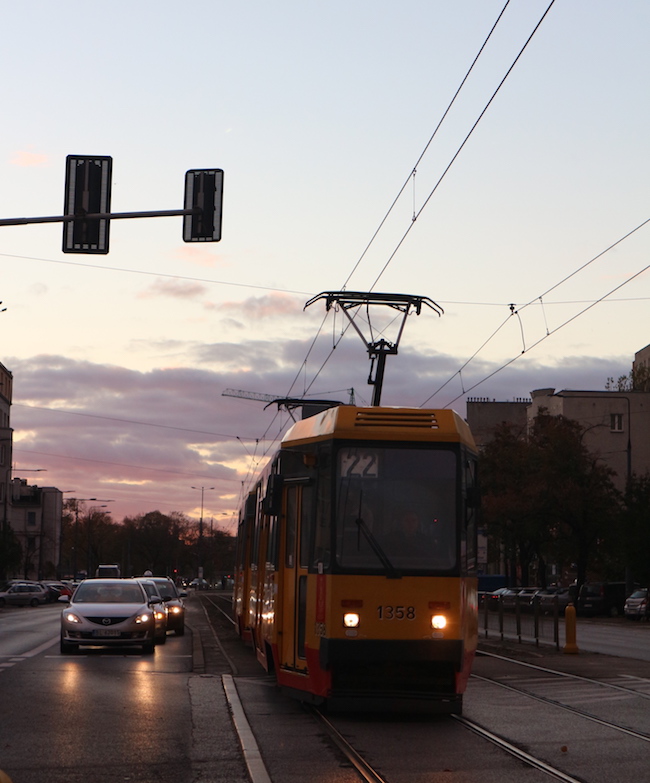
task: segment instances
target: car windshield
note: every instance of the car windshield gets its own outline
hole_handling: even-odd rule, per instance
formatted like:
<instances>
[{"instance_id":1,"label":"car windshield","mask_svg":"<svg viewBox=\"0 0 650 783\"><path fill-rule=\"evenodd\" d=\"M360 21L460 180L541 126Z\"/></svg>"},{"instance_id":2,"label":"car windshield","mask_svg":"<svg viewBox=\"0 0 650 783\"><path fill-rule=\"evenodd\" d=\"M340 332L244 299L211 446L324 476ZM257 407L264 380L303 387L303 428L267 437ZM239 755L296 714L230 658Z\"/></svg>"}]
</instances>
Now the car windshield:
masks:
<instances>
[{"instance_id":1,"label":"car windshield","mask_svg":"<svg viewBox=\"0 0 650 783\"><path fill-rule=\"evenodd\" d=\"M647 596L648 591L645 589L640 589L635 591L628 597L636 599L641 598L646 598Z\"/></svg>"},{"instance_id":2,"label":"car windshield","mask_svg":"<svg viewBox=\"0 0 650 783\"><path fill-rule=\"evenodd\" d=\"M166 580L153 580L158 587L158 590L161 596L169 595L173 598L177 598L178 594L175 586L173 582Z\"/></svg>"},{"instance_id":3,"label":"car windshield","mask_svg":"<svg viewBox=\"0 0 650 783\"><path fill-rule=\"evenodd\" d=\"M386 569L452 569L456 562L456 481L457 461L454 451L439 449L386 448L369 446L342 448L338 454L337 496L336 501L337 558L339 566L351 568L376 568L383 565Z\"/></svg>"},{"instance_id":4,"label":"car windshield","mask_svg":"<svg viewBox=\"0 0 650 783\"><path fill-rule=\"evenodd\" d=\"M144 598L141 588L136 584L95 584L90 581L81 584L77 589L74 596L74 603L144 603Z\"/></svg>"}]
</instances>

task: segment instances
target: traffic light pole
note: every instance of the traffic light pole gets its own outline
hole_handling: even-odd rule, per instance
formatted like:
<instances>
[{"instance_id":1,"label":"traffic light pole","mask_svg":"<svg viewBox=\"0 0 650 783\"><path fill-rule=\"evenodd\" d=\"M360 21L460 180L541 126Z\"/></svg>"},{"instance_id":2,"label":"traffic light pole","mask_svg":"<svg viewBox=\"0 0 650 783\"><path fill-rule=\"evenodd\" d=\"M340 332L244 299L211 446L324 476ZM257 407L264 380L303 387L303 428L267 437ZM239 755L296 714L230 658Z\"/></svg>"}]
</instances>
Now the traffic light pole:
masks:
<instances>
[{"instance_id":1,"label":"traffic light pole","mask_svg":"<svg viewBox=\"0 0 650 783\"><path fill-rule=\"evenodd\" d=\"M21 225L43 223L68 222L77 220L145 218L150 217L163 217L197 215L201 214L203 210L199 206L189 209L114 213L92 213L81 215L70 215L0 219L0 226Z\"/></svg>"}]
</instances>

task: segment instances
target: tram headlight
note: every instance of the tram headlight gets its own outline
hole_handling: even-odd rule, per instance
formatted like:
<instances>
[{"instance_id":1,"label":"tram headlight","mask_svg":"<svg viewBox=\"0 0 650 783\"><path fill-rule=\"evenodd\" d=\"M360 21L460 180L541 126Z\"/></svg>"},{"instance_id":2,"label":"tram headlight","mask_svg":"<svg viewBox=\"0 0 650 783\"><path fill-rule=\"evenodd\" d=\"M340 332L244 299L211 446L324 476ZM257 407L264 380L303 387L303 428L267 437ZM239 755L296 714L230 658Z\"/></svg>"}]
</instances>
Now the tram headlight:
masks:
<instances>
[{"instance_id":1,"label":"tram headlight","mask_svg":"<svg viewBox=\"0 0 650 783\"><path fill-rule=\"evenodd\" d=\"M434 630L441 630L445 628L447 624L447 620L445 616L437 614L431 617L431 625Z\"/></svg>"},{"instance_id":2,"label":"tram headlight","mask_svg":"<svg viewBox=\"0 0 650 783\"><path fill-rule=\"evenodd\" d=\"M360 621L360 617L358 613L354 612L346 612L343 616L343 623L344 627L349 628L358 628Z\"/></svg>"}]
</instances>

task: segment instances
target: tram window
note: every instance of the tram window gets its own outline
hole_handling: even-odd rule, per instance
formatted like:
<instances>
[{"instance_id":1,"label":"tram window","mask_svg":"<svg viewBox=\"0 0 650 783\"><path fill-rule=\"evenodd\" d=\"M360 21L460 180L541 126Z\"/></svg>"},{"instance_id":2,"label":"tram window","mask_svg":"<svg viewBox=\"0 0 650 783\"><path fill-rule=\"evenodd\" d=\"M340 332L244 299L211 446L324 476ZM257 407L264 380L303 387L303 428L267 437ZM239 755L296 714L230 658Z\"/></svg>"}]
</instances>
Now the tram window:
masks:
<instances>
[{"instance_id":1,"label":"tram window","mask_svg":"<svg viewBox=\"0 0 650 783\"><path fill-rule=\"evenodd\" d=\"M293 568L295 564L296 534L297 526L297 487L288 487L286 495L286 510L285 533L285 566L288 568Z\"/></svg>"},{"instance_id":2,"label":"tram window","mask_svg":"<svg viewBox=\"0 0 650 783\"><path fill-rule=\"evenodd\" d=\"M467 458L465 462L465 495L466 501L465 518L466 530L464 536L464 569L467 574L471 575L476 573L477 565L477 525L478 503L478 490L476 469L477 465L476 460Z\"/></svg>"},{"instance_id":3,"label":"tram window","mask_svg":"<svg viewBox=\"0 0 650 783\"><path fill-rule=\"evenodd\" d=\"M332 533L331 522L331 473L330 466L331 462L329 453L321 452L319 457L320 469L316 490L315 519L313 535L314 542L313 547L314 551L313 565L317 570L320 566L325 570L330 569L332 546L331 537Z\"/></svg>"},{"instance_id":4,"label":"tram window","mask_svg":"<svg viewBox=\"0 0 650 783\"><path fill-rule=\"evenodd\" d=\"M345 447L339 450L336 508L335 516L338 565L345 568L377 569L391 567L401 571L416 570L443 570L448 572L456 568L456 555L458 519L457 500L457 453L450 449L430 449L372 446Z\"/></svg>"},{"instance_id":5,"label":"tram window","mask_svg":"<svg viewBox=\"0 0 650 783\"><path fill-rule=\"evenodd\" d=\"M269 517L269 529L267 545L267 562L276 568L278 565L278 537L279 527L277 517Z\"/></svg>"},{"instance_id":6,"label":"tram window","mask_svg":"<svg viewBox=\"0 0 650 783\"><path fill-rule=\"evenodd\" d=\"M314 516L313 512L312 503L313 492L311 486L303 486L301 494L300 513L300 549L299 558L301 567L306 569L309 565L309 556Z\"/></svg>"}]
</instances>

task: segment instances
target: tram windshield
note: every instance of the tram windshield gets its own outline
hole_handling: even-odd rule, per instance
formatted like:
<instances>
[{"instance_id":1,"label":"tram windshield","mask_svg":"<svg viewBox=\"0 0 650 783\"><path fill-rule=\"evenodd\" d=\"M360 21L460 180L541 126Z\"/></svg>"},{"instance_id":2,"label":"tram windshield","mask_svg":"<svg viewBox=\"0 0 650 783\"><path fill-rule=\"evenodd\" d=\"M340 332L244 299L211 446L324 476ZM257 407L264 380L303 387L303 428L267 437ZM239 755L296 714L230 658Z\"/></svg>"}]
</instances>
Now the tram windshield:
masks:
<instances>
[{"instance_id":1,"label":"tram windshield","mask_svg":"<svg viewBox=\"0 0 650 783\"><path fill-rule=\"evenodd\" d=\"M365 445L339 449L337 464L337 491L335 515L337 564L344 568L396 571L449 570L456 566L456 538L457 455L449 449L394 448Z\"/></svg>"}]
</instances>

